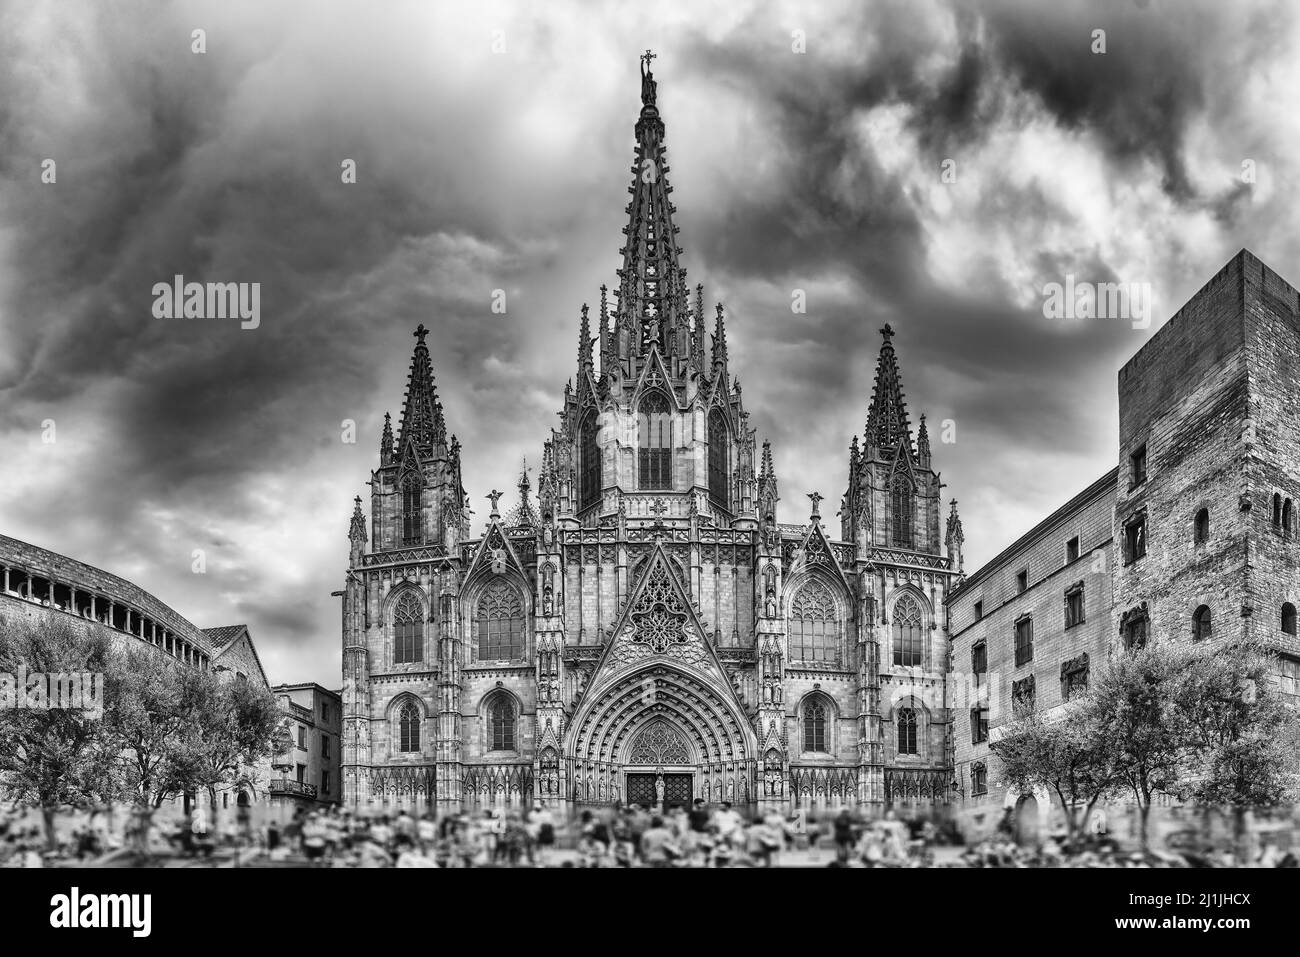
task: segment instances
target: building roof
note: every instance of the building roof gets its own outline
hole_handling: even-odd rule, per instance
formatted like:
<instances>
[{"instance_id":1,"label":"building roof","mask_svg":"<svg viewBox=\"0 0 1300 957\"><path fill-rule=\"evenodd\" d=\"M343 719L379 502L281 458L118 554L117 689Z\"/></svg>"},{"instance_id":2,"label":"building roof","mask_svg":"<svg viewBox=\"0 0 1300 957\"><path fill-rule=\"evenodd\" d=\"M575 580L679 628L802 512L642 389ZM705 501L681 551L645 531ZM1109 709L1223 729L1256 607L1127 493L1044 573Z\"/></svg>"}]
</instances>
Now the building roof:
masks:
<instances>
[{"instance_id":1,"label":"building roof","mask_svg":"<svg viewBox=\"0 0 1300 957\"><path fill-rule=\"evenodd\" d=\"M1110 470L1041 521L984 565L967 577L948 594L947 603L951 603L956 598L1006 564L1010 558L1087 502L1097 497L1108 489L1114 490L1118 477L1118 466Z\"/></svg>"},{"instance_id":2,"label":"building roof","mask_svg":"<svg viewBox=\"0 0 1300 957\"><path fill-rule=\"evenodd\" d=\"M247 631L247 625L239 624L203 629L204 634L208 637L214 649L224 647L239 636L242 632Z\"/></svg>"}]
</instances>

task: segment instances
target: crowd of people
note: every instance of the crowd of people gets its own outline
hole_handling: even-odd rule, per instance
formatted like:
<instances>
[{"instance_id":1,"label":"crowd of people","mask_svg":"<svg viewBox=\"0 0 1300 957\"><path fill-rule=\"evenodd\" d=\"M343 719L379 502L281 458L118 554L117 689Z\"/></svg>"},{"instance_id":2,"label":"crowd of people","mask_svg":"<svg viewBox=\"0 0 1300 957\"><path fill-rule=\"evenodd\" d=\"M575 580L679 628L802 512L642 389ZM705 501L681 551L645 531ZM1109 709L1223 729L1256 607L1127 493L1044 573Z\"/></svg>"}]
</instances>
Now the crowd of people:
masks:
<instances>
[{"instance_id":1,"label":"crowd of people","mask_svg":"<svg viewBox=\"0 0 1300 957\"><path fill-rule=\"evenodd\" d=\"M0 807L0 867L38 867L67 864L186 862L249 866L368 867L773 867L783 864L842 867L1219 867L1239 864L1231 849L1195 830L1182 830L1183 844L1170 839L1147 851L1123 845L1101 829L1071 841L1058 821L1038 839L1025 841L1008 813L987 838L966 846L951 819L919 815L901 820L891 808L879 817L848 810L786 814L770 809L749 818L725 801L712 807L699 798L690 805L656 809L635 805L583 810L570 819L538 802L527 808L495 808L443 814L341 808L240 808L227 813L198 803L187 813L154 820L150 813L127 809L94 808L65 820L51 843L35 811ZM1288 839L1260 844L1254 866L1296 867L1300 862Z\"/></svg>"}]
</instances>

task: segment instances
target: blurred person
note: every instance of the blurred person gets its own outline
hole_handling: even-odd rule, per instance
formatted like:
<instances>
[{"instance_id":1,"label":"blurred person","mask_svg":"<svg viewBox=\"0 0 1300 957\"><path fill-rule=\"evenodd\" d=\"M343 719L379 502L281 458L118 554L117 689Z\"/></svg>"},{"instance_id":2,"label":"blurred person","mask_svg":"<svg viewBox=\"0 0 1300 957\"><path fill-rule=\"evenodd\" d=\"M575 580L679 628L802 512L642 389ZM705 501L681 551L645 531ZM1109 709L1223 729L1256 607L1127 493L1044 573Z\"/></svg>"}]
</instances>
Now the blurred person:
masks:
<instances>
[{"instance_id":1,"label":"blurred person","mask_svg":"<svg viewBox=\"0 0 1300 957\"><path fill-rule=\"evenodd\" d=\"M534 861L540 866L547 866L547 862L551 849L555 843L555 821L553 813L540 802L536 802L529 819L531 842L530 846L536 848Z\"/></svg>"},{"instance_id":2,"label":"blurred person","mask_svg":"<svg viewBox=\"0 0 1300 957\"><path fill-rule=\"evenodd\" d=\"M858 840L857 829L850 810L846 807L840 810L833 823L833 833L836 850L836 859L844 863L849 860L855 844Z\"/></svg>"},{"instance_id":3,"label":"blurred person","mask_svg":"<svg viewBox=\"0 0 1300 957\"><path fill-rule=\"evenodd\" d=\"M311 867L320 866L323 861L327 848L326 836L328 831L317 813L310 813L304 822L302 828L302 851Z\"/></svg>"},{"instance_id":4,"label":"blurred person","mask_svg":"<svg viewBox=\"0 0 1300 957\"><path fill-rule=\"evenodd\" d=\"M641 858L649 867L662 868L671 866L673 861L681 856L680 847L676 845L671 832L665 825L664 819L657 814L650 817L648 829L641 835L640 850Z\"/></svg>"}]
</instances>

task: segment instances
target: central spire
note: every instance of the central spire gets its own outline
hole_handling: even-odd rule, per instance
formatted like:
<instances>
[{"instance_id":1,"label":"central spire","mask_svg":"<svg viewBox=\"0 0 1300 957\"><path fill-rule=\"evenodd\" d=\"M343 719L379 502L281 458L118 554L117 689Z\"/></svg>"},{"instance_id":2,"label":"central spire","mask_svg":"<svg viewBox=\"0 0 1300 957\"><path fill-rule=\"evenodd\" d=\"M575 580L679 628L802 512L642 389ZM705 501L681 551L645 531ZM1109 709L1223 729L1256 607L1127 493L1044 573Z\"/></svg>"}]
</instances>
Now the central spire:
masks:
<instances>
[{"instance_id":1,"label":"central spire","mask_svg":"<svg viewBox=\"0 0 1300 957\"><path fill-rule=\"evenodd\" d=\"M632 198L625 210L630 220L623 231L627 240L620 250L624 260L619 272L618 322L628 335L619 337L620 344L627 342L627 354L643 354L654 343L665 356L687 350L688 308L684 269L679 264L680 249L675 242L678 229L671 220L676 210L668 198L672 191L667 179L668 167L663 125L657 105L657 86L650 68L654 53L648 50L641 56L641 111L635 127L636 143L632 185L628 188Z\"/></svg>"}]
</instances>

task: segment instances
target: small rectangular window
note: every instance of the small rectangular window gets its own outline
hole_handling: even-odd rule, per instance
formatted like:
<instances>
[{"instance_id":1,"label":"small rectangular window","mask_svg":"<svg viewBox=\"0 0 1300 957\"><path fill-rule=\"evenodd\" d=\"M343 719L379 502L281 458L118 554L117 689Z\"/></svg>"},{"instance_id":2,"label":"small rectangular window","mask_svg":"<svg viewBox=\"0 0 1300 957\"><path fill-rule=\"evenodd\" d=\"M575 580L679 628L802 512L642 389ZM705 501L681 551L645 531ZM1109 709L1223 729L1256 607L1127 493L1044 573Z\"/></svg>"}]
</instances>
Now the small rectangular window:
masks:
<instances>
[{"instance_id":1,"label":"small rectangular window","mask_svg":"<svg viewBox=\"0 0 1300 957\"><path fill-rule=\"evenodd\" d=\"M970 716L972 735L972 744L984 743L988 739L988 708L976 708L970 710Z\"/></svg>"},{"instance_id":2,"label":"small rectangular window","mask_svg":"<svg viewBox=\"0 0 1300 957\"><path fill-rule=\"evenodd\" d=\"M981 620L983 616L983 605L982 600L974 602L974 620L977 621Z\"/></svg>"},{"instance_id":3,"label":"small rectangular window","mask_svg":"<svg viewBox=\"0 0 1300 957\"><path fill-rule=\"evenodd\" d=\"M297 726L297 748L306 750L306 729L302 726Z\"/></svg>"},{"instance_id":4,"label":"small rectangular window","mask_svg":"<svg viewBox=\"0 0 1300 957\"><path fill-rule=\"evenodd\" d=\"M987 673L987 644L983 640L974 644L971 651L972 663L972 672L977 675Z\"/></svg>"},{"instance_id":5,"label":"small rectangular window","mask_svg":"<svg viewBox=\"0 0 1300 957\"><path fill-rule=\"evenodd\" d=\"M1066 543L1066 564L1074 562L1079 558L1080 550L1080 544L1079 537L1075 536Z\"/></svg>"},{"instance_id":6,"label":"small rectangular window","mask_svg":"<svg viewBox=\"0 0 1300 957\"><path fill-rule=\"evenodd\" d=\"M1072 628L1084 622L1084 588L1080 585L1072 588L1065 593L1065 628Z\"/></svg>"},{"instance_id":7,"label":"small rectangular window","mask_svg":"<svg viewBox=\"0 0 1300 957\"><path fill-rule=\"evenodd\" d=\"M1124 529L1124 551L1126 564L1131 563L1145 556L1147 548L1147 537L1146 516L1143 512L1126 522Z\"/></svg>"},{"instance_id":8,"label":"small rectangular window","mask_svg":"<svg viewBox=\"0 0 1300 957\"><path fill-rule=\"evenodd\" d=\"M1145 444L1130 454L1131 468L1131 479L1130 488L1135 488L1145 482L1147 478L1147 448Z\"/></svg>"},{"instance_id":9,"label":"small rectangular window","mask_svg":"<svg viewBox=\"0 0 1300 957\"><path fill-rule=\"evenodd\" d=\"M1013 709L1017 712L1025 712L1034 710L1036 701L1035 677L1031 675L1021 680L1013 682L1012 689Z\"/></svg>"},{"instance_id":10,"label":"small rectangular window","mask_svg":"<svg viewBox=\"0 0 1300 957\"><path fill-rule=\"evenodd\" d=\"M1028 586L1028 574L1027 569L1020 571L1017 575L1017 593L1022 593L1026 591Z\"/></svg>"},{"instance_id":11,"label":"small rectangular window","mask_svg":"<svg viewBox=\"0 0 1300 957\"><path fill-rule=\"evenodd\" d=\"M1023 618L1015 623L1015 665L1019 667L1033 660L1033 649L1032 618Z\"/></svg>"}]
</instances>

